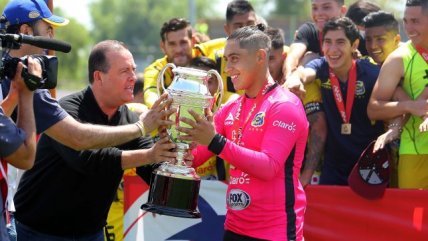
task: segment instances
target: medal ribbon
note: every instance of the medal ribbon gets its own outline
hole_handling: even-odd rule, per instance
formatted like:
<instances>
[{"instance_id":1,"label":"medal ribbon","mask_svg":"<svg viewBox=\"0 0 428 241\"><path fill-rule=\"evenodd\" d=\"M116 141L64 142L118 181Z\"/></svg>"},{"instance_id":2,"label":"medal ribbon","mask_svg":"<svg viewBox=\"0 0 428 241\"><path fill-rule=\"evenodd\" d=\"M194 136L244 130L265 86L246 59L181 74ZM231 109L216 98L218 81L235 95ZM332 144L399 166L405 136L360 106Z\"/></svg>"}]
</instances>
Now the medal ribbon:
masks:
<instances>
[{"instance_id":1,"label":"medal ribbon","mask_svg":"<svg viewBox=\"0 0 428 241\"><path fill-rule=\"evenodd\" d=\"M426 62L428 65L428 51L420 46L421 45L417 45L416 47L415 45L415 48L417 51L422 57Z\"/></svg>"},{"instance_id":2,"label":"medal ribbon","mask_svg":"<svg viewBox=\"0 0 428 241\"><path fill-rule=\"evenodd\" d=\"M353 60L351 69L349 73L348 80L347 96L346 105L346 109L345 111L343 96L340 87L338 77L333 73L332 69L329 70L329 77L331 81L333 95L338 109L344 123L349 123L351 115L353 103L355 95L356 83L357 75L356 62L357 61Z\"/></svg>"}]
</instances>

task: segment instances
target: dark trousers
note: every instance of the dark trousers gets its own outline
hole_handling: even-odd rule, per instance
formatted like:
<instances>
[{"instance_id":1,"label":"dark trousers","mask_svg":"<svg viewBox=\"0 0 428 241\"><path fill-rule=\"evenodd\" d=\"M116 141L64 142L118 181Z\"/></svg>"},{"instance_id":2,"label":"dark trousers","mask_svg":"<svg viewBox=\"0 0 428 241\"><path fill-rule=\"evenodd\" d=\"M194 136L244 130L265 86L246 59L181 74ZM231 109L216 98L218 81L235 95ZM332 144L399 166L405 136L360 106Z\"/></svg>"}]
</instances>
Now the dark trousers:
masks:
<instances>
[{"instance_id":1,"label":"dark trousers","mask_svg":"<svg viewBox=\"0 0 428 241\"><path fill-rule=\"evenodd\" d=\"M17 221L16 223L17 235L17 240L20 241L104 241L104 235L102 230L94 234L77 237L60 237L47 234L41 233Z\"/></svg>"},{"instance_id":2,"label":"dark trousers","mask_svg":"<svg viewBox=\"0 0 428 241\"><path fill-rule=\"evenodd\" d=\"M267 240L254 238L238 234L235 233L227 230L225 230L224 237L223 236L223 241L269 241Z\"/></svg>"}]
</instances>

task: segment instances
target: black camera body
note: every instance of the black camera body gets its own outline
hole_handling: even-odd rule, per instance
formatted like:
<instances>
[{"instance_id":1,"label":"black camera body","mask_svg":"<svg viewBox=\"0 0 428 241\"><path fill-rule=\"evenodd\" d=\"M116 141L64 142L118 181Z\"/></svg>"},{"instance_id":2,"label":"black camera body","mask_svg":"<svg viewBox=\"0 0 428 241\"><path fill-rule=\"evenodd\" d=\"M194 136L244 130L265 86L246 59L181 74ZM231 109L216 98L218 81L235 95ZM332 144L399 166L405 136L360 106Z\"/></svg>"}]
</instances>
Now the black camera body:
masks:
<instances>
[{"instance_id":1,"label":"black camera body","mask_svg":"<svg viewBox=\"0 0 428 241\"><path fill-rule=\"evenodd\" d=\"M30 90L41 89L52 89L56 87L57 83L58 64L58 60L56 56L40 55L32 55L31 57L35 60L39 62L42 68L42 76L43 77L39 78L28 73L27 65L28 63L28 55L21 58L15 58L5 59L2 61L2 65L0 69L0 79L4 79L6 78L13 79L15 75L17 66L20 61L25 65L22 71L22 76L26 85Z\"/></svg>"},{"instance_id":2,"label":"black camera body","mask_svg":"<svg viewBox=\"0 0 428 241\"><path fill-rule=\"evenodd\" d=\"M0 82L6 78L13 79L15 75L17 66L20 61L25 65L22 71L22 76L29 90L42 89L51 89L56 87L57 83L58 65L58 61L55 56L39 55L32 55L33 58L41 64L42 70L42 77L40 78L29 73L27 68L28 56L20 58L5 58L11 49L19 49L23 43L46 49L50 49L67 53L70 52L71 48L70 44L61 41L39 36L33 36L21 34L4 33L4 30L0 30L0 38L1 44L0 50L3 50L3 57L0 66ZM4 23L5 19L4 17L0 17L0 23Z\"/></svg>"}]
</instances>

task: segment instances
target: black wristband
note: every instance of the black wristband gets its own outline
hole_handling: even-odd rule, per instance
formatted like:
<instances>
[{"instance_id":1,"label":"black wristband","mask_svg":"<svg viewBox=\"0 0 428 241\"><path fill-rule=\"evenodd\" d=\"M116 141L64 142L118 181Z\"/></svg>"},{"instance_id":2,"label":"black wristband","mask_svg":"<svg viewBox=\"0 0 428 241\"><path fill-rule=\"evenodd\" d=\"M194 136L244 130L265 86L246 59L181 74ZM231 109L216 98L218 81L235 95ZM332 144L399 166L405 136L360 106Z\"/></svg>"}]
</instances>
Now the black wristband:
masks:
<instances>
[{"instance_id":1,"label":"black wristband","mask_svg":"<svg viewBox=\"0 0 428 241\"><path fill-rule=\"evenodd\" d=\"M227 139L223 136L219 134L216 134L208 146L208 150L212 152L217 155L219 155L222 151L225 145L226 145L226 141Z\"/></svg>"}]
</instances>

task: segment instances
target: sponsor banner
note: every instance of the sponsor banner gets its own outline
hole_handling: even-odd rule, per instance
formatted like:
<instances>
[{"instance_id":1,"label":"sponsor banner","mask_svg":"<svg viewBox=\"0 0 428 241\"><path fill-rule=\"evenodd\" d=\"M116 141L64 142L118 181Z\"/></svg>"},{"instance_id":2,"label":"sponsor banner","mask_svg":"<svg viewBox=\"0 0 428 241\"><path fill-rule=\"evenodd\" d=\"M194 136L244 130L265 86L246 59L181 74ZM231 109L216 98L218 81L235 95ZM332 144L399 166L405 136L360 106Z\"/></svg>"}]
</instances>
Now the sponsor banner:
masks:
<instances>
[{"instance_id":1,"label":"sponsor banner","mask_svg":"<svg viewBox=\"0 0 428 241\"><path fill-rule=\"evenodd\" d=\"M366 241L425 240L428 236L428 191L418 190L386 189L384 197L378 200L367 200L357 195L348 187L311 185L305 188L308 204L305 216L304 235L306 241ZM147 202L148 186L138 177L125 177L125 192L124 241L161 241L165 240L180 241L215 241L222 240L224 219L226 212L226 196L227 184L219 181L205 180L201 182L200 196L198 202L198 209L202 215L202 219L191 219L171 217L147 213L140 209L141 205ZM245 194L233 189L228 200L237 203L247 203Z\"/></svg>"},{"instance_id":2,"label":"sponsor banner","mask_svg":"<svg viewBox=\"0 0 428 241\"><path fill-rule=\"evenodd\" d=\"M304 235L306 241L396 241L407 240L417 241L428 240L428 191L422 190L396 189L386 189L383 198L376 200L370 200L362 198L353 192L349 187L329 186L309 186L305 189L307 196L308 204L305 216Z\"/></svg>"},{"instance_id":3,"label":"sponsor banner","mask_svg":"<svg viewBox=\"0 0 428 241\"><path fill-rule=\"evenodd\" d=\"M195 241L215 241L222 240L224 229L224 223L226 211L226 197L227 184L219 181L214 181L202 180L201 185L198 202L198 209L201 213L202 219L195 219L179 218L154 214L141 210L140 206L147 202L148 193L149 187L138 177L125 177L125 205L124 228L124 241L160 241L164 240Z\"/></svg>"}]
</instances>

